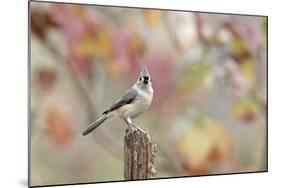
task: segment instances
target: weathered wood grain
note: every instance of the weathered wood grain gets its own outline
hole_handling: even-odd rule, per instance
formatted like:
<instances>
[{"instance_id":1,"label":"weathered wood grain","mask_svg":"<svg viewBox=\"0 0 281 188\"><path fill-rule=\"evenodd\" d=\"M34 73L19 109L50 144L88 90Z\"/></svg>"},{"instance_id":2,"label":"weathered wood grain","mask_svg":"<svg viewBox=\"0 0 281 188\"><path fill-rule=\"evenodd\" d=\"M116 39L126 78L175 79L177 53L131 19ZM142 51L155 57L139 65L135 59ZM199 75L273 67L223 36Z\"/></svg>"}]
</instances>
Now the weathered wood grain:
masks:
<instances>
[{"instance_id":1,"label":"weathered wood grain","mask_svg":"<svg viewBox=\"0 0 281 188\"><path fill-rule=\"evenodd\" d=\"M146 179L152 178L156 173L156 144L152 142L151 138L148 132L143 132L139 130L134 130L133 132L127 128L126 133L126 134L124 138L124 176L125 180L129 180Z\"/></svg>"}]
</instances>

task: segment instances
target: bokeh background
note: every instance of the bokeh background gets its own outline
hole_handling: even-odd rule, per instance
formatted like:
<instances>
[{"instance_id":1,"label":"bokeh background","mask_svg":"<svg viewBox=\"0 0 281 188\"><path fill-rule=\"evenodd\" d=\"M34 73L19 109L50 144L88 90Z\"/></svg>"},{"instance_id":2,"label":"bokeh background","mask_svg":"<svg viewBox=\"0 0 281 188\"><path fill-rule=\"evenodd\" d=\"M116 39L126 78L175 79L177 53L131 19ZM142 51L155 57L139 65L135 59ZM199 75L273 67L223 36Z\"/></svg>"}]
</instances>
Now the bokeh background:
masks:
<instances>
[{"instance_id":1,"label":"bokeh background","mask_svg":"<svg viewBox=\"0 0 281 188\"><path fill-rule=\"evenodd\" d=\"M127 125L119 119L110 119L88 136L82 137L80 133L135 82L144 63L151 73L154 90L154 100L149 110L141 116L135 119L135 123L144 129L148 129L157 146L157 171L156 178L242 172L267 171L267 98L266 94L267 62L266 51L267 45L267 17L202 13L113 7L51 3L30 2L31 113L30 135L31 159L31 185L59 184L106 181L123 180L123 139Z\"/></svg>"}]
</instances>

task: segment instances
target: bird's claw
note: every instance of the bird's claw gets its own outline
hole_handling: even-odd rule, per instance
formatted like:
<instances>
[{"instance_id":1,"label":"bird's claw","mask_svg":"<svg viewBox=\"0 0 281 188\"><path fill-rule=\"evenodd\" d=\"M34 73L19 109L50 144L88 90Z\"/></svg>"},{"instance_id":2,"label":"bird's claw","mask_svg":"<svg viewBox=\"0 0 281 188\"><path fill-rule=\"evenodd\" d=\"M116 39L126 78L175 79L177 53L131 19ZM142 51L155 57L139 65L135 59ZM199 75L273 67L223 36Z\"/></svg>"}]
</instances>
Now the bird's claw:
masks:
<instances>
[{"instance_id":1,"label":"bird's claw","mask_svg":"<svg viewBox=\"0 0 281 188\"><path fill-rule=\"evenodd\" d=\"M132 133L134 133L138 130L143 133L145 133L147 132L136 125L132 123L128 123L129 128Z\"/></svg>"},{"instance_id":2,"label":"bird's claw","mask_svg":"<svg viewBox=\"0 0 281 188\"><path fill-rule=\"evenodd\" d=\"M145 133L147 132L139 127L135 127L138 128L136 129L143 133Z\"/></svg>"}]
</instances>

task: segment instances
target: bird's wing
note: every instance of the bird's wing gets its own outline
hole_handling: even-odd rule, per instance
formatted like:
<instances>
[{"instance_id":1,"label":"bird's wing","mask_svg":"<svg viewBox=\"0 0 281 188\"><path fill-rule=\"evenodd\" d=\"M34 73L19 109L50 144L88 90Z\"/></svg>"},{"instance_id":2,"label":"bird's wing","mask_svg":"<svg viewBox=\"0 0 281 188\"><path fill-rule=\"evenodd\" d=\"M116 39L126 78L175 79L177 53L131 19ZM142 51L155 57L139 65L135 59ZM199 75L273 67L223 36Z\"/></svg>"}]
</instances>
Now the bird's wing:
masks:
<instances>
[{"instance_id":1,"label":"bird's wing","mask_svg":"<svg viewBox=\"0 0 281 188\"><path fill-rule=\"evenodd\" d=\"M138 91L132 88L128 90L121 99L117 100L110 108L103 113L103 114L107 114L109 112L113 111L126 104L129 104L134 101L138 94Z\"/></svg>"}]
</instances>

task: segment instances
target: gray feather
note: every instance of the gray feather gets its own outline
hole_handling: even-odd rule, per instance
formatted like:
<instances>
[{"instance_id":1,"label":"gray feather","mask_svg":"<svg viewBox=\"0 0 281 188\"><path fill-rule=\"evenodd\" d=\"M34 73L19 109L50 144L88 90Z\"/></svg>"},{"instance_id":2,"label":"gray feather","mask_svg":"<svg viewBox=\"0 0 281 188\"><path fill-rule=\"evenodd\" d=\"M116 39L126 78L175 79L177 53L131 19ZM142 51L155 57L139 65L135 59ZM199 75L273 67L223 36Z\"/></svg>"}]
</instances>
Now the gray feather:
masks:
<instances>
[{"instance_id":1,"label":"gray feather","mask_svg":"<svg viewBox=\"0 0 281 188\"><path fill-rule=\"evenodd\" d=\"M138 94L138 91L132 88L128 90L121 99L118 100L107 110L102 114L107 114L107 113L115 110L124 105L132 103L134 101Z\"/></svg>"},{"instance_id":2,"label":"gray feather","mask_svg":"<svg viewBox=\"0 0 281 188\"><path fill-rule=\"evenodd\" d=\"M84 136L90 133L91 132L104 122L108 117L105 115L103 115L99 118L93 123L84 131L83 131L82 135Z\"/></svg>"},{"instance_id":3,"label":"gray feather","mask_svg":"<svg viewBox=\"0 0 281 188\"><path fill-rule=\"evenodd\" d=\"M150 75L146 66L143 66L143 69L140 75L141 76L150 77Z\"/></svg>"}]
</instances>

